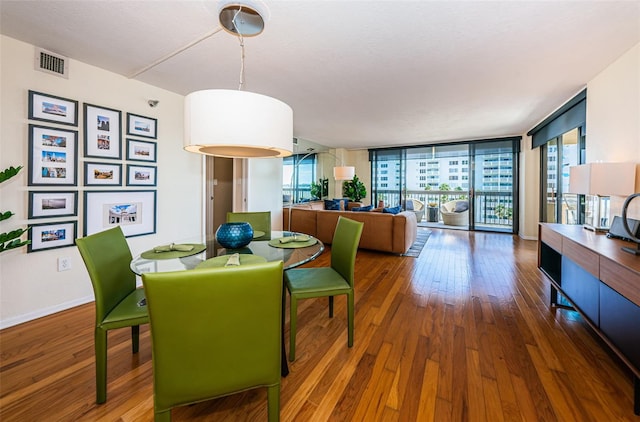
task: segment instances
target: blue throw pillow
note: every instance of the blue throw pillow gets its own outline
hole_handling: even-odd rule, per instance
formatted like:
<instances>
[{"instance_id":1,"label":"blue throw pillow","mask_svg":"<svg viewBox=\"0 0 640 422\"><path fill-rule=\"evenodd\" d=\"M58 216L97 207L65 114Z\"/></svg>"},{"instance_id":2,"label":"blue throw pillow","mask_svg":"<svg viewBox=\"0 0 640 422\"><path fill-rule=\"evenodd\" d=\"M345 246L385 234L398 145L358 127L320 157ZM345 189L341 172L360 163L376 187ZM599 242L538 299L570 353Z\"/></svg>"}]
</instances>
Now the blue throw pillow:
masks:
<instances>
[{"instance_id":1,"label":"blue throw pillow","mask_svg":"<svg viewBox=\"0 0 640 422\"><path fill-rule=\"evenodd\" d=\"M324 200L324 209L327 210L340 210L340 205L339 200Z\"/></svg>"},{"instance_id":2,"label":"blue throw pillow","mask_svg":"<svg viewBox=\"0 0 640 422\"><path fill-rule=\"evenodd\" d=\"M414 204L412 200L408 200L406 201L405 202L405 208L407 211L414 210Z\"/></svg>"},{"instance_id":3,"label":"blue throw pillow","mask_svg":"<svg viewBox=\"0 0 640 422\"><path fill-rule=\"evenodd\" d=\"M457 213L467 211L469 208L468 201L458 201L455 206L454 211L455 212Z\"/></svg>"},{"instance_id":4,"label":"blue throw pillow","mask_svg":"<svg viewBox=\"0 0 640 422\"><path fill-rule=\"evenodd\" d=\"M383 208L382 212L384 213L397 214L401 212L401 206L399 205L395 207L391 207Z\"/></svg>"},{"instance_id":5,"label":"blue throw pillow","mask_svg":"<svg viewBox=\"0 0 640 422\"><path fill-rule=\"evenodd\" d=\"M355 207L351 209L351 211L364 212L368 212L372 210L374 206L370 205L369 206Z\"/></svg>"},{"instance_id":6,"label":"blue throw pillow","mask_svg":"<svg viewBox=\"0 0 640 422\"><path fill-rule=\"evenodd\" d=\"M334 198L333 201L337 202L338 206L340 210L345 210L349 209L347 207L349 200L348 198ZM344 203L342 205L344 206L341 206L340 202Z\"/></svg>"}]
</instances>

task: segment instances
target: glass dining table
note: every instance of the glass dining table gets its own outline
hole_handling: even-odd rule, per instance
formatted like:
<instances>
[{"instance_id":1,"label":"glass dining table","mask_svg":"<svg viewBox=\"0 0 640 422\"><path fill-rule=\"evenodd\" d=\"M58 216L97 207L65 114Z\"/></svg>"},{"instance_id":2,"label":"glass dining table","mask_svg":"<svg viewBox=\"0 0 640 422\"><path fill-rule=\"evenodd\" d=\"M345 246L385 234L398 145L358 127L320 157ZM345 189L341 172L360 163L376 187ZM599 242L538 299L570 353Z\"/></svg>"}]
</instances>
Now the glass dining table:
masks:
<instances>
[{"instance_id":1,"label":"glass dining table","mask_svg":"<svg viewBox=\"0 0 640 422\"><path fill-rule=\"evenodd\" d=\"M272 240L300 235L300 233L285 231L271 231L271 239L254 240L244 247L239 249L227 249L220 246L213 238L209 239L204 237L200 238L182 240L174 243L176 245L193 245L194 249L190 251L171 251L163 253L156 253L152 250L141 253L133 258L130 265L131 270L137 275L152 272L163 272L189 270L205 265L214 258L232 254L249 254L261 257L269 261L283 260L285 270L297 267L315 259L324 251L324 244L318 239L311 236L311 240L303 243L291 242L280 244L276 243ZM284 328L286 291L283 285L282 306L282 351L281 370L283 378L289 373L285 347ZM280 247L273 246L274 243Z\"/></svg>"},{"instance_id":2,"label":"glass dining table","mask_svg":"<svg viewBox=\"0 0 640 422\"><path fill-rule=\"evenodd\" d=\"M315 259L324 251L324 245L320 240L315 238L315 243L309 246L299 247L275 247L269 244L271 240L254 240L244 247L237 249L226 249L217 244L213 238L209 239L203 237L187 239L174 242L178 245L186 244L200 246L201 251L193 254L177 253L165 259L161 253L155 256L148 251L133 258L130 265L131 270L138 275L149 272L158 272L177 271L194 269L208 259L216 257L235 253L256 255L265 258L267 262L283 260L285 270L297 267ZM271 239L283 238L301 234L287 231L271 231ZM293 242L284 245L296 246Z\"/></svg>"}]
</instances>

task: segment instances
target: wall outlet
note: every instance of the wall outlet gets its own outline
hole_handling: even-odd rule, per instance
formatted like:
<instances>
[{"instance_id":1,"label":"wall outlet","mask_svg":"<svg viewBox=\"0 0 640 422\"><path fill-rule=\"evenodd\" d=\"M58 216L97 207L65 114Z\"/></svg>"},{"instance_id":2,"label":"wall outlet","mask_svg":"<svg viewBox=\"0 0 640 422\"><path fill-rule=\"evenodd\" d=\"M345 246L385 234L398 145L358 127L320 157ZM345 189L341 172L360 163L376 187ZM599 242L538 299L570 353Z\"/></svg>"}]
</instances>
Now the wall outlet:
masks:
<instances>
[{"instance_id":1,"label":"wall outlet","mask_svg":"<svg viewBox=\"0 0 640 422\"><path fill-rule=\"evenodd\" d=\"M67 271L71 269L71 263L70 258L66 257L62 258L58 258L58 272L65 271Z\"/></svg>"}]
</instances>

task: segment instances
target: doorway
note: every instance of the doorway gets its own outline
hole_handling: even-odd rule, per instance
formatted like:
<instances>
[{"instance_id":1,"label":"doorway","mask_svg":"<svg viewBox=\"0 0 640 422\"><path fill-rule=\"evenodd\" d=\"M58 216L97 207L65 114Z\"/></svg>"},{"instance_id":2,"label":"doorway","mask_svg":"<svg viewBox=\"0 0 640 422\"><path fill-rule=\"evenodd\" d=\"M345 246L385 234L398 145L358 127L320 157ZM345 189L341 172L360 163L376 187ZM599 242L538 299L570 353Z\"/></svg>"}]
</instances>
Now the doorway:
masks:
<instances>
[{"instance_id":1,"label":"doorway","mask_svg":"<svg viewBox=\"0 0 640 422\"><path fill-rule=\"evenodd\" d=\"M233 211L233 200L234 188L233 183L234 177L234 159L228 158L206 156L206 181L205 185L206 193L205 195L206 201L205 211L206 217L205 229L207 238L213 238L218 227L222 224L226 222L226 213Z\"/></svg>"}]
</instances>

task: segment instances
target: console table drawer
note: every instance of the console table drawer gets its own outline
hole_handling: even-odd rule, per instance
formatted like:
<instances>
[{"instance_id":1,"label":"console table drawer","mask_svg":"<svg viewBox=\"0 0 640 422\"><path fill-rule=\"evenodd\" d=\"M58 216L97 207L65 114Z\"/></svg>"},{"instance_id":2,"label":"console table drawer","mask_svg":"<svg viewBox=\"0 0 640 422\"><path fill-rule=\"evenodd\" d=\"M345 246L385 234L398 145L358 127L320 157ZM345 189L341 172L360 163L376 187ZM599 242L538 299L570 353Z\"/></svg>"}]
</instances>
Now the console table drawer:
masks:
<instances>
[{"instance_id":1,"label":"console table drawer","mask_svg":"<svg viewBox=\"0 0 640 422\"><path fill-rule=\"evenodd\" d=\"M601 257L600 262L600 280L635 304L640 306L640 274L629 269L605 257Z\"/></svg>"},{"instance_id":2,"label":"console table drawer","mask_svg":"<svg viewBox=\"0 0 640 422\"><path fill-rule=\"evenodd\" d=\"M565 237L562 242L562 255L570 259L592 275L597 278L600 276L599 261L600 256L582 245Z\"/></svg>"},{"instance_id":3,"label":"console table drawer","mask_svg":"<svg viewBox=\"0 0 640 422\"><path fill-rule=\"evenodd\" d=\"M540 228L540 240L559 253L562 253L562 248L563 236L559 233L543 225Z\"/></svg>"}]
</instances>

